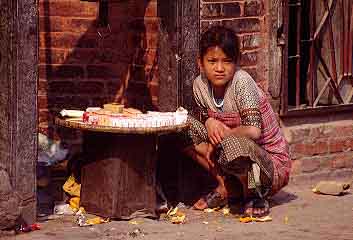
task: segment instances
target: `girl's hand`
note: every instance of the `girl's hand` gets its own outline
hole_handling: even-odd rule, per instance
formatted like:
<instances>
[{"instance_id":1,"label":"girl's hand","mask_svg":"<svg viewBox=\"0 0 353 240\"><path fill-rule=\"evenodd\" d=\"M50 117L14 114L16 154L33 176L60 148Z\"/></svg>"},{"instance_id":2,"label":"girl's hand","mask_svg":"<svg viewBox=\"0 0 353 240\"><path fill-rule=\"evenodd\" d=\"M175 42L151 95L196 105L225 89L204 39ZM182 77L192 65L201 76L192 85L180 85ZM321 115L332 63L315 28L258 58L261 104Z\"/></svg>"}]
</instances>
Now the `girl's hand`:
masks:
<instances>
[{"instance_id":1,"label":"girl's hand","mask_svg":"<svg viewBox=\"0 0 353 240\"><path fill-rule=\"evenodd\" d=\"M229 133L229 127L226 126L226 125L219 121L213 118L208 118L206 122L205 123L206 128L208 133L208 137L212 145L215 146L221 142Z\"/></svg>"}]
</instances>

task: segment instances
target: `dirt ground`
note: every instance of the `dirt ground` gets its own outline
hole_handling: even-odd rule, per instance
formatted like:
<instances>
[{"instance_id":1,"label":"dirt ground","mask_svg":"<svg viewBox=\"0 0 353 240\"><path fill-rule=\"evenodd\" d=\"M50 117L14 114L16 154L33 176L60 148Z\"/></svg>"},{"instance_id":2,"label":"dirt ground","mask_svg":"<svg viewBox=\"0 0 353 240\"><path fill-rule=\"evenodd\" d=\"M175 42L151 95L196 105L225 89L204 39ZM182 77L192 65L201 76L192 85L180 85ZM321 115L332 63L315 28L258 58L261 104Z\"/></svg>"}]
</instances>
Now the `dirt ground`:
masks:
<instances>
[{"instance_id":1,"label":"dirt ground","mask_svg":"<svg viewBox=\"0 0 353 240\"><path fill-rule=\"evenodd\" d=\"M271 199L271 211L270 216L274 219L270 222L262 223L240 223L238 217L234 215L225 216L220 212L208 213L186 209L187 223L179 225L173 224L169 222L146 219L134 219L137 225L127 221L113 221L108 223L86 227L79 227L75 222L75 217L67 216L48 221L40 222L41 230L10 236L3 236L4 239L28 240L73 239L99 239L114 240L137 239L159 239L164 240L191 239L214 240L218 239L227 240L240 238L245 239L332 239L344 239L349 240L353 239L353 197L352 190L341 196L318 195L311 192L312 187L321 179L352 181L352 170L344 173L327 173L313 176L309 175L298 178L292 180L289 185Z\"/></svg>"}]
</instances>

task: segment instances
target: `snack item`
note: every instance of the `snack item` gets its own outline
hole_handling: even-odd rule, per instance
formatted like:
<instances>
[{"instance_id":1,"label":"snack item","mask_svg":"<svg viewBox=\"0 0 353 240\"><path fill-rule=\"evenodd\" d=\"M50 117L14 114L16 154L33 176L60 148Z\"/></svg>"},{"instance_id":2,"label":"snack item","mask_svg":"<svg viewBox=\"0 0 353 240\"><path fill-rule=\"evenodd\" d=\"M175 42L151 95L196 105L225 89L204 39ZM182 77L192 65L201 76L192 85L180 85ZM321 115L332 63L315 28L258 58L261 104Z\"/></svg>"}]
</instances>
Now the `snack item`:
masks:
<instances>
[{"instance_id":1,"label":"snack item","mask_svg":"<svg viewBox=\"0 0 353 240\"><path fill-rule=\"evenodd\" d=\"M141 128L156 127L171 126L186 123L187 117L188 112L184 109L180 108L175 112L163 112L151 111L144 114L140 111L132 108L128 108L124 109L122 113L118 113L110 111L106 109L99 109L95 111L86 111L83 115L83 122L90 124L94 124L108 126L116 127L133 128Z\"/></svg>"},{"instance_id":2,"label":"snack item","mask_svg":"<svg viewBox=\"0 0 353 240\"><path fill-rule=\"evenodd\" d=\"M76 110L70 110L64 109L60 111L60 115L63 117L78 118L82 117L84 113L84 111Z\"/></svg>"},{"instance_id":3,"label":"snack item","mask_svg":"<svg viewBox=\"0 0 353 240\"><path fill-rule=\"evenodd\" d=\"M139 110L134 108L124 108L123 110L123 114L128 115L134 115L141 114L143 113Z\"/></svg>"},{"instance_id":4,"label":"snack item","mask_svg":"<svg viewBox=\"0 0 353 240\"><path fill-rule=\"evenodd\" d=\"M109 104L104 104L103 107L104 109L112 112L113 113L123 113L124 106L123 104L115 103L107 103Z\"/></svg>"}]
</instances>

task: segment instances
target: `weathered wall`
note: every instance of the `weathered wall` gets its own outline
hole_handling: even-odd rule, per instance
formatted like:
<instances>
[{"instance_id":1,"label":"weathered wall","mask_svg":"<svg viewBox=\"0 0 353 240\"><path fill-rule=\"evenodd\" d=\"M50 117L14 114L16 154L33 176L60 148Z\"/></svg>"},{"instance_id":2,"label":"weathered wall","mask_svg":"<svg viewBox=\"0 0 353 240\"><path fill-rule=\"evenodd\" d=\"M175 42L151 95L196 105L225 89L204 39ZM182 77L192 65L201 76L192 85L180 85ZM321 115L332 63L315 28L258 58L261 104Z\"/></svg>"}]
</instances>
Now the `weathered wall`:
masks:
<instances>
[{"instance_id":1,"label":"weathered wall","mask_svg":"<svg viewBox=\"0 0 353 240\"><path fill-rule=\"evenodd\" d=\"M353 167L353 120L341 120L329 119L329 116L321 116L318 121L308 121L297 124L292 124L290 119L284 123L289 125L284 128L285 135L289 143L293 161L293 174L311 173L321 171L331 171L344 168L349 169Z\"/></svg>"},{"instance_id":2,"label":"weathered wall","mask_svg":"<svg viewBox=\"0 0 353 240\"><path fill-rule=\"evenodd\" d=\"M2 218L1 225L8 220L7 227L15 220L15 216L20 212L22 218L29 223L35 222L36 216L35 177L35 167L37 155L37 81L38 72L36 67L38 61L37 48L38 31L37 22L37 2L34 0L24 0L22 1L2 1L0 5L0 109L0 170L1 174L0 179L1 184L0 189L0 217Z\"/></svg>"},{"instance_id":3,"label":"weathered wall","mask_svg":"<svg viewBox=\"0 0 353 240\"><path fill-rule=\"evenodd\" d=\"M38 96L40 129L44 131L52 126L51 122L53 114L64 108L84 109L89 106L101 106L105 103L113 101L122 102L127 105L139 108L143 110L152 109L157 105L158 88L156 58L156 52L159 34L159 20L157 16L157 0L137 0L119 1L113 0L109 1L108 18L109 27L99 25L99 1L65 0L61 1L49 0L39 0L39 18L40 38L39 53L39 91Z\"/></svg>"}]
</instances>

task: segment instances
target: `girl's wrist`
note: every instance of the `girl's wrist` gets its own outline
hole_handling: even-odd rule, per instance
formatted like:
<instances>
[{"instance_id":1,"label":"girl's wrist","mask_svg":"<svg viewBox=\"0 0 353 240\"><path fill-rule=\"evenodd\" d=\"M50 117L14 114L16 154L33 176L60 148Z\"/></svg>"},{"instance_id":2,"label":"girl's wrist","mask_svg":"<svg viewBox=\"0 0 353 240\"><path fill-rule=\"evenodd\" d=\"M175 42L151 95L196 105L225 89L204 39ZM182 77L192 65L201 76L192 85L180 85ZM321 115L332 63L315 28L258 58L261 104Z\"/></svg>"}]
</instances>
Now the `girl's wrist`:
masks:
<instances>
[{"instance_id":1,"label":"girl's wrist","mask_svg":"<svg viewBox=\"0 0 353 240\"><path fill-rule=\"evenodd\" d=\"M205 125L207 126L211 121L216 120L214 118L210 117L205 121Z\"/></svg>"}]
</instances>

